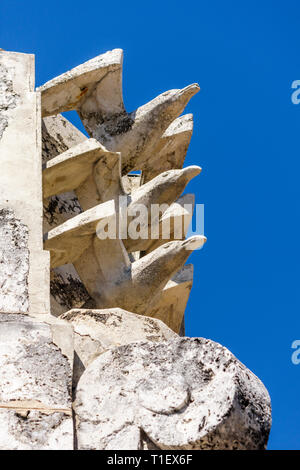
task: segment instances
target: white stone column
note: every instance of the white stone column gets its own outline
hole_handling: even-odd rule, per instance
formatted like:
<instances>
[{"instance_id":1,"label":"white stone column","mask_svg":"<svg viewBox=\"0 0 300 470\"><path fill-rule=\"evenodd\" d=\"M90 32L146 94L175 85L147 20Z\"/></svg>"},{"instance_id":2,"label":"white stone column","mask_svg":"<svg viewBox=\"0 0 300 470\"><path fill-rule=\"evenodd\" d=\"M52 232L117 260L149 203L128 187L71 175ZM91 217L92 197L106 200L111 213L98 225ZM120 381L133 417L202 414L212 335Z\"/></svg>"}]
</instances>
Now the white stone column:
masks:
<instances>
[{"instance_id":1,"label":"white stone column","mask_svg":"<svg viewBox=\"0 0 300 470\"><path fill-rule=\"evenodd\" d=\"M0 450L73 449L72 394L73 344L73 330L71 325L50 316L49 270L50 261L48 252L43 250L42 222L41 108L40 94L34 91L34 55L0 51L0 58L0 424Z\"/></svg>"},{"instance_id":2,"label":"white stone column","mask_svg":"<svg viewBox=\"0 0 300 470\"><path fill-rule=\"evenodd\" d=\"M34 92L34 55L0 51L0 237L0 312L31 314L46 314L50 313L49 300L49 253L43 250L42 239L42 185L41 162L41 118L40 93Z\"/></svg>"}]
</instances>

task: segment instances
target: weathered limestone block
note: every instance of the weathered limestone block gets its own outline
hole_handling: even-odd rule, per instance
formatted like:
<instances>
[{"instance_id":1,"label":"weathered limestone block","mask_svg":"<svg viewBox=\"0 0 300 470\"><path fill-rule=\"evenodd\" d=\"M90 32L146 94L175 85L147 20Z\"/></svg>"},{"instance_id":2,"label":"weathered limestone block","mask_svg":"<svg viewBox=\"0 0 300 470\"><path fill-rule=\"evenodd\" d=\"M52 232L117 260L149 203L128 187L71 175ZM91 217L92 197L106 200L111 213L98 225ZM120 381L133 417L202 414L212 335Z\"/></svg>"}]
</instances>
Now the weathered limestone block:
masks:
<instances>
[{"instance_id":1,"label":"weathered limestone block","mask_svg":"<svg viewBox=\"0 0 300 470\"><path fill-rule=\"evenodd\" d=\"M73 354L73 335L71 327L67 323L45 315L39 315L43 322L29 316L9 314L0 314L0 450L36 450L73 449L73 432L71 395Z\"/></svg>"},{"instance_id":2,"label":"weathered limestone block","mask_svg":"<svg viewBox=\"0 0 300 470\"><path fill-rule=\"evenodd\" d=\"M20 313L38 314L47 314L50 310L48 290L49 286L49 253L43 251L42 232L42 188L41 165L40 105L40 94L34 91L34 55L0 51L0 170L0 210L8 210L13 212L15 218L28 234L29 265L28 276L28 288L27 301L23 298ZM12 242L11 233L7 232L2 239L0 257L7 257L7 250L3 251L4 247ZM16 268L15 279L19 276L23 277L24 264L19 264ZM0 297L4 288L3 294L7 299L7 282L0 286ZM8 306L8 311L16 312L18 300L17 299L14 305ZM16 289L16 298L19 294L21 283ZM11 295L9 300L14 303ZM26 253L23 261L26 263ZM14 241L18 245L18 238ZM28 301L28 307L24 306Z\"/></svg>"},{"instance_id":3,"label":"weathered limestone block","mask_svg":"<svg viewBox=\"0 0 300 470\"><path fill-rule=\"evenodd\" d=\"M156 341L164 341L178 336L159 320L142 316L117 308L99 310L73 309L61 316L61 318L71 323L74 329L74 347L75 351L73 381L73 386L76 386L77 382L84 371L99 355L108 350L118 346L141 340Z\"/></svg>"},{"instance_id":4,"label":"weathered limestone block","mask_svg":"<svg viewBox=\"0 0 300 470\"><path fill-rule=\"evenodd\" d=\"M84 372L78 384L74 407L76 416L78 449L112 449L116 450L157 449L265 449L271 424L270 398L267 391L259 379L242 364L225 348L213 341L201 338L178 338L158 343L143 341L118 347L101 355Z\"/></svg>"},{"instance_id":5,"label":"weathered limestone block","mask_svg":"<svg viewBox=\"0 0 300 470\"><path fill-rule=\"evenodd\" d=\"M134 172L133 174L129 174L124 176L122 176L122 181L124 189L126 194L132 193L137 189L140 187L142 178L141 176L141 172L140 174L135 174Z\"/></svg>"},{"instance_id":6,"label":"weathered limestone block","mask_svg":"<svg viewBox=\"0 0 300 470\"><path fill-rule=\"evenodd\" d=\"M23 224L19 219L15 218L13 211L8 209L0 209L0 312L15 313L27 313L29 308L28 289L29 261L28 236L28 227Z\"/></svg>"}]
</instances>

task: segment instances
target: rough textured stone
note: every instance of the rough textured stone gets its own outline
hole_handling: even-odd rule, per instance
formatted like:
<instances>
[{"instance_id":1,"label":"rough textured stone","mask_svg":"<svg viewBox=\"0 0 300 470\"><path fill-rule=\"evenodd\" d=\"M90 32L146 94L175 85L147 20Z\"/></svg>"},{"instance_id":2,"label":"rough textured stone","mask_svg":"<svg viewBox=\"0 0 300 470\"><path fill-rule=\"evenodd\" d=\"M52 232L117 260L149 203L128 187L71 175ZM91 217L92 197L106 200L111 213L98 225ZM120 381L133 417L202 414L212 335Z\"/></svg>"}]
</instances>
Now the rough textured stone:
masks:
<instances>
[{"instance_id":1,"label":"rough textured stone","mask_svg":"<svg viewBox=\"0 0 300 470\"><path fill-rule=\"evenodd\" d=\"M81 308L86 304L91 305L92 300L74 267L72 264L67 264L52 270L51 269L50 278L51 306L51 313L55 316L59 316L67 310L74 308Z\"/></svg>"},{"instance_id":2,"label":"rough textured stone","mask_svg":"<svg viewBox=\"0 0 300 470\"><path fill-rule=\"evenodd\" d=\"M9 76L9 72L7 68L2 64L0 64L0 140L4 132L8 125L8 111L16 107L19 100L19 95L14 91L13 87L13 83Z\"/></svg>"},{"instance_id":3,"label":"rough textured stone","mask_svg":"<svg viewBox=\"0 0 300 470\"><path fill-rule=\"evenodd\" d=\"M15 218L13 211L8 209L0 209L0 312L15 313L27 313L29 308L28 284L29 266L28 233L28 228L19 219Z\"/></svg>"},{"instance_id":4,"label":"rough textured stone","mask_svg":"<svg viewBox=\"0 0 300 470\"><path fill-rule=\"evenodd\" d=\"M263 449L266 445L271 424L270 403L269 395L261 382L225 348L215 342L200 338L179 338L162 343L138 342L116 348L101 355L85 371L78 384L74 408L76 414L78 449L112 449L116 450L149 448L164 449Z\"/></svg>"},{"instance_id":5,"label":"rough textured stone","mask_svg":"<svg viewBox=\"0 0 300 470\"><path fill-rule=\"evenodd\" d=\"M141 316L118 308L98 310L74 309L61 316L61 318L70 322L74 329L74 339L75 355L74 364L73 385L76 385L80 377L88 365L97 357L104 352L117 346L134 342L139 340L160 341L164 341L176 337L175 333L159 320Z\"/></svg>"},{"instance_id":6,"label":"rough textured stone","mask_svg":"<svg viewBox=\"0 0 300 470\"><path fill-rule=\"evenodd\" d=\"M69 415L59 412L53 412L49 414L45 411L32 410L8 410L0 409L0 450L73 450L72 442L73 426L72 420Z\"/></svg>"},{"instance_id":7,"label":"rough textured stone","mask_svg":"<svg viewBox=\"0 0 300 470\"><path fill-rule=\"evenodd\" d=\"M72 333L69 325L64 322L49 318L43 318L44 322L22 315L0 314L0 418L1 422L0 431L0 449L73 449L73 439L71 397L73 351Z\"/></svg>"}]
</instances>

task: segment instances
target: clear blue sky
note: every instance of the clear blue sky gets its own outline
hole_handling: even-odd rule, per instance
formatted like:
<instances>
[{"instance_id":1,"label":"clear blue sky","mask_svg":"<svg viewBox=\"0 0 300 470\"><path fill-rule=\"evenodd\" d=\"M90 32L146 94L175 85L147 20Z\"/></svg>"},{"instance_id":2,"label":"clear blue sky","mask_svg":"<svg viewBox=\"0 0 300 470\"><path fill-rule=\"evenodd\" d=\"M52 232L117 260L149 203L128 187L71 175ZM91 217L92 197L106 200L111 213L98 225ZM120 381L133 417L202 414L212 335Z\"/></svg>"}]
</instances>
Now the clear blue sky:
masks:
<instances>
[{"instance_id":1,"label":"clear blue sky","mask_svg":"<svg viewBox=\"0 0 300 470\"><path fill-rule=\"evenodd\" d=\"M291 341L300 338L299 316L300 308L299 284L300 280L299 245L300 233L299 212L300 190L300 106L293 105L290 98L292 81L300 78L300 4L296 1L263 0L257 1L156 1L147 2L54 0L50 2L9 0L0 4L0 48L36 54L36 79L37 85L107 50L118 47L124 48L124 98L128 112L166 90L198 81L202 90L190 102L187 111L194 113L195 124L194 133L185 164L199 164L204 171L188 188L196 193L197 202L205 204L205 230L208 241L203 251L193 253L192 260L195 265L194 286L186 314L187 334L214 339L227 347L264 382L271 395L273 407L273 425L268 449L300 449L300 411L299 407L300 367L291 363Z\"/></svg>"}]
</instances>

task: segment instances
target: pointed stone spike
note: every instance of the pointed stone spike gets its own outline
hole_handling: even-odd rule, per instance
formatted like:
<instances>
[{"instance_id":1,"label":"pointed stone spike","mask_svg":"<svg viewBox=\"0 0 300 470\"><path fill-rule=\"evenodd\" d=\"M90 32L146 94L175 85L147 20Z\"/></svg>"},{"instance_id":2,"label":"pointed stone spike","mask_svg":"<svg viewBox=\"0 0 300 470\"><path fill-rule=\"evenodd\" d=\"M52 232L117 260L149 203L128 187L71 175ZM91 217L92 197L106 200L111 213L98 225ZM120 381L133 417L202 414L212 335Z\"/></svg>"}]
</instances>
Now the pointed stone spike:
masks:
<instances>
[{"instance_id":1,"label":"pointed stone spike","mask_svg":"<svg viewBox=\"0 0 300 470\"><path fill-rule=\"evenodd\" d=\"M94 109L90 112L90 106L87 107L84 100L78 110L83 123L90 135L106 146L110 151L122 151L122 173L125 174L133 170L139 170L143 169L145 164L148 165L158 141L169 126L183 111L192 96L196 94L199 90L199 86L195 83L180 90L171 90L163 93L148 103L142 106L132 113L122 113L118 112L111 116L109 120L104 122L102 118L98 119ZM101 106L99 110L101 116Z\"/></svg>"},{"instance_id":2,"label":"pointed stone spike","mask_svg":"<svg viewBox=\"0 0 300 470\"><path fill-rule=\"evenodd\" d=\"M123 241L127 251L129 252L142 251L147 254L165 243L176 239L181 240L185 238L193 214L195 199L194 194L186 194L175 202L161 215L157 229L157 235L159 238L154 239L154 231L155 227L152 227L152 235L151 232L151 226L149 223L148 239L144 239L140 238L136 240L129 238Z\"/></svg>"},{"instance_id":3,"label":"pointed stone spike","mask_svg":"<svg viewBox=\"0 0 300 470\"><path fill-rule=\"evenodd\" d=\"M158 146L164 146L166 142L168 142L170 138L171 138L178 135L185 134L191 134L193 130L193 114L186 114L184 115L179 117L172 122L161 137L161 141Z\"/></svg>"},{"instance_id":4,"label":"pointed stone spike","mask_svg":"<svg viewBox=\"0 0 300 470\"><path fill-rule=\"evenodd\" d=\"M74 190L78 188L93 172L94 165L100 160L110 161L110 157L119 161L120 155L108 151L94 139L88 139L54 158L45 164L43 172L43 194L44 198L57 194Z\"/></svg>"},{"instance_id":5,"label":"pointed stone spike","mask_svg":"<svg viewBox=\"0 0 300 470\"><path fill-rule=\"evenodd\" d=\"M195 202L195 195L188 193L179 198L176 202L172 204L168 210L163 214L161 218L161 222L171 219L171 220L184 218L183 233L182 235L185 237L187 232L187 230L192 218ZM173 230L176 227L172 227Z\"/></svg>"},{"instance_id":6,"label":"pointed stone spike","mask_svg":"<svg viewBox=\"0 0 300 470\"><path fill-rule=\"evenodd\" d=\"M194 249L201 248L207 239L203 236L193 236L186 240L182 241L173 241L163 245L137 261L132 266L132 278L134 283L136 295L144 306L147 305L150 307L159 291L164 288L169 280L173 277L184 264Z\"/></svg>"},{"instance_id":7,"label":"pointed stone spike","mask_svg":"<svg viewBox=\"0 0 300 470\"><path fill-rule=\"evenodd\" d=\"M202 248L205 243L206 243L207 239L205 236L201 235L195 235L182 242L182 247L187 251L193 251Z\"/></svg>"},{"instance_id":8,"label":"pointed stone spike","mask_svg":"<svg viewBox=\"0 0 300 470\"><path fill-rule=\"evenodd\" d=\"M184 266L166 285L162 291L161 294L151 308L147 309L145 314L151 317L160 319L174 331L179 334L184 316L184 314L189 297L193 282L193 265L189 264Z\"/></svg>"},{"instance_id":9,"label":"pointed stone spike","mask_svg":"<svg viewBox=\"0 0 300 470\"><path fill-rule=\"evenodd\" d=\"M149 165L145 163L143 171L143 183L147 182L162 172L171 169L179 169L183 167L184 161L193 131L193 114L186 114L188 115L181 116L173 121L162 136L153 152L153 156Z\"/></svg>"},{"instance_id":10,"label":"pointed stone spike","mask_svg":"<svg viewBox=\"0 0 300 470\"><path fill-rule=\"evenodd\" d=\"M42 100L42 116L44 117L79 108L82 101L86 99L94 90L96 85L106 76L113 73L117 75L119 79L111 81L111 87L105 90L106 94L101 97L102 101L107 101L107 105L112 104L115 112L120 112L124 111L121 86L123 51L120 49L114 49L98 56L49 81L36 90L41 92Z\"/></svg>"},{"instance_id":11,"label":"pointed stone spike","mask_svg":"<svg viewBox=\"0 0 300 470\"><path fill-rule=\"evenodd\" d=\"M155 303L161 292L168 282L178 271L182 267L189 256L192 252L187 250L187 246L192 246L192 239L184 241L174 241L166 244L158 248L146 256L131 264L131 270L123 271L123 277L115 281L108 282L102 287L102 291L105 290L105 298L101 297L96 299L97 308L108 308L116 305L139 314L145 314L145 306L150 307ZM204 237L199 237L198 244L204 243ZM195 247L196 240L193 241Z\"/></svg>"},{"instance_id":12,"label":"pointed stone spike","mask_svg":"<svg viewBox=\"0 0 300 470\"><path fill-rule=\"evenodd\" d=\"M156 240L151 240L151 244L147 248L146 250L143 250L145 254L149 253L160 246L169 241L181 239L184 240L187 234L188 228L191 222L193 214L195 202L195 198L194 194L186 194L173 203L170 207L162 216L160 220L160 238ZM170 227L170 236L169 240L162 238L165 230L167 234L168 227Z\"/></svg>"},{"instance_id":13,"label":"pointed stone spike","mask_svg":"<svg viewBox=\"0 0 300 470\"><path fill-rule=\"evenodd\" d=\"M115 209L115 205L113 201L108 201L82 213L59 226L53 229L44 236L44 249L49 250L51 255L51 269L68 263L74 263L89 246L92 242L95 235L97 226L100 221L107 223L114 222L116 214Z\"/></svg>"},{"instance_id":14,"label":"pointed stone spike","mask_svg":"<svg viewBox=\"0 0 300 470\"><path fill-rule=\"evenodd\" d=\"M133 208L135 204L143 204L150 209L152 204L166 204L171 205L180 195L191 180L201 172L201 168L197 166L190 166L183 169L175 170L169 170L157 176L147 183L139 187L132 195L132 199L130 207Z\"/></svg>"},{"instance_id":15,"label":"pointed stone spike","mask_svg":"<svg viewBox=\"0 0 300 470\"><path fill-rule=\"evenodd\" d=\"M120 196L125 195L125 193L121 176L121 153L110 152L106 150L94 165L87 179L85 179L83 183L75 189L76 195L83 210L87 210L101 203L107 202L109 200L117 200Z\"/></svg>"}]
</instances>

